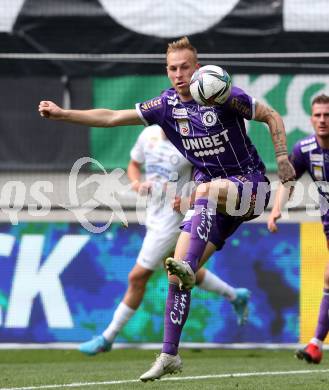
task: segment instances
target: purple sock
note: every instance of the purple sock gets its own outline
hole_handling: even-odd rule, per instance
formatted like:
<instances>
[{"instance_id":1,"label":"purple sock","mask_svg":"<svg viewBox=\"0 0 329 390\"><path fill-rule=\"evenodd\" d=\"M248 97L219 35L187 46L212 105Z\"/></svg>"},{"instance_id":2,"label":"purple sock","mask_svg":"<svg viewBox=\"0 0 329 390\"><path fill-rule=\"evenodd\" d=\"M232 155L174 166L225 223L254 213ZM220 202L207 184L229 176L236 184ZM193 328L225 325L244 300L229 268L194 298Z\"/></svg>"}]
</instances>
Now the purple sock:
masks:
<instances>
[{"instance_id":1,"label":"purple sock","mask_svg":"<svg viewBox=\"0 0 329 390\"><path fill-rule=\"evenodd\" d=\"M179 286L175 284L169 283L168 296L167 296L165 316L164 329L164 336L162 352L173 355L177 355L178 351L178 347L182 330L188 316L189 311L190 303L191 292L186 290L180 290Z\"/></svg>"},{"instance_id":2,"label":"purple sock","mask_svg":"<svg viewBox=\"0 0 329 390\"><path fill-rule=\"evenodd\" d=\"M186 254L185 261L188 262L194 272L196 272L198 268L198 264L201 257L204 251L210 235L210 231L214 226L216 210L216 205L211 201L206 198L198 198L195 203L195 213L192 218L191 226L190 241L188 249Z\"/></svg>"},{"instance_id":3,"label":"purple sock","mask_svg":"<svg viewBox=\"0 0 329 390\"><path fill-rule=\"evenodd\" d=\"M324 289L323 291L324 293L322 298L318 320L317 329L316 327L315 337L323 342L326 337L328 333L329 329L329 289Z\"/></svg>"}]
</instances>

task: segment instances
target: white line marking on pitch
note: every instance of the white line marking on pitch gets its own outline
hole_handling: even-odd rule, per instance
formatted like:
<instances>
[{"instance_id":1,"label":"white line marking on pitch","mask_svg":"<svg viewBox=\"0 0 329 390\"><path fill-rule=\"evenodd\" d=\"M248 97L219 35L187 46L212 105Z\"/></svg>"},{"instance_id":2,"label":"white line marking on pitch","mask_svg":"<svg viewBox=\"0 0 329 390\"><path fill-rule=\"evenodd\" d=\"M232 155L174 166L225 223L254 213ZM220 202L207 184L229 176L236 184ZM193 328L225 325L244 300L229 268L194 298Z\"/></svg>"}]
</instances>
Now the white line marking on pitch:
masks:
<instances>
[{"instance_id":1,"label":"white line marking on pitch","mask_svg":"<svg viewBox=\"0 0 329 390\"><path fill-rule=\"evenodd\" d=\"M322 369L318 370L304 370L286 371L264 372L235 373L225 374L220 374L197 376L176 377L166 378L161 379L161 382L168 381L200 380L206 379L235 378L244 377L261 376L284 375L308 374L317 373L325 373L329 372L329 369ZM139 380L135 379L136 380L119 380L115 381L95 382L91 382L63 384L44 385L36 386L20 387L0 388L0 390L28 390L51 389L69 387L82 387L98 385L112 385L121 384L138 383L136 382L143 383Z\"/></svg>"}]
</instances>

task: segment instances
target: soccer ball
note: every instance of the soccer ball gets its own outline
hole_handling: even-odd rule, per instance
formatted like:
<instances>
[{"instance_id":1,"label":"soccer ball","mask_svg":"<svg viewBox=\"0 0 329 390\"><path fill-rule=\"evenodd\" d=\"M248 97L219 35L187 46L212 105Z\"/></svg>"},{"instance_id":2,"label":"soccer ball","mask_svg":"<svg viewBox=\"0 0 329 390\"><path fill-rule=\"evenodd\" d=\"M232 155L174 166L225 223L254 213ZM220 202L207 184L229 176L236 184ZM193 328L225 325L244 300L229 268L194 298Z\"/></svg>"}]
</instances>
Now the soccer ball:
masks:
<instances>
[{"instance_id":1,"label":"soccer ball","mask_svg":"<svg viewBox=\"0 0 329 390\"><path fill-rule=\"evenodd\" d=\"M198 104L208 106L225 103L231 92L231 78L227 72L222 68L218 66L212 65L206 65L196 70L192 76L190 83L190 91L193 98Z\"/></svg>"}]
</instances>

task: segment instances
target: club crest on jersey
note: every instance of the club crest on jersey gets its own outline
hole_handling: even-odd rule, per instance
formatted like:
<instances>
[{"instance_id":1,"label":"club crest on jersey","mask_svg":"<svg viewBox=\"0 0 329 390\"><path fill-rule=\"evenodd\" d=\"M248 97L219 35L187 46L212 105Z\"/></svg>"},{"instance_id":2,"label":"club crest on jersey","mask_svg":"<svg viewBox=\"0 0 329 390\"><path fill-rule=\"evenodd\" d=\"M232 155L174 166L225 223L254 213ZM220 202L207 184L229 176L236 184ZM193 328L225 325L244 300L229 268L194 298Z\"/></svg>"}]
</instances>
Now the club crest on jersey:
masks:
<instances>
[{"instance_id":1,"label":"club crest on jersey","mask_svg":"<svg viewBox=\"0 0 329 390\"><path fill-rule=\"evenodd\" d=\"M202 116L202 121L205 126L210 127L215 125L217 121L217 115L212 111L206 111Z\"/></svg>"},{"instance_id":2,"label":"club crest on jersey","mask_svg":"<svg viewBox=\"0 0 329 390\"><path fill-rule=\"evenodd\" d=\"M186 136L190 134L190 130L188 121L186 120L178 120L178 122L180 133L182 136Z\"/></svg>"}]
</instances>

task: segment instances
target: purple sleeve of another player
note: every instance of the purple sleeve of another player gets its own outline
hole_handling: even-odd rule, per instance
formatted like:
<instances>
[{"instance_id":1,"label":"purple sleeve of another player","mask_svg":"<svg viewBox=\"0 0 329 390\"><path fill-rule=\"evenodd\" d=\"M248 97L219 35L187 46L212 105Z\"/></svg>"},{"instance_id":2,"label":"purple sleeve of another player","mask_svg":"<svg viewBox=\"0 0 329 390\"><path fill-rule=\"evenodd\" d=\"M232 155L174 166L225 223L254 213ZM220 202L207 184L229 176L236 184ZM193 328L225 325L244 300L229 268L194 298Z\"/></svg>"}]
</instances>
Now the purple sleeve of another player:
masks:
<instances>
[{"instance_id":1,"label":"purple sleeve of another player","mask_svg":"<svg viewBox=\"0 0 329 390\"><path fill-rule=\"evenodd\" d=\"M246 119L249 120L253 118L255 113L255 99L254 99L243 91L243 90L239 88L234 86L232 88L230 96L225 104L228 105L233 112Z\"/></svg>"},{"instance_id":2,"label":"purple sleeve of another player","mask_svg":"<svg viewBox=\"0 0 329 390\"><path fill-rule=\"evenodd\" d=\"M296 180L300 178L307 169L307 164L304 157L302 152L301 151L300 143L299 142L295 144L291 153L289 156L289 159L291 163L294 167L296 172Z\"/></svg>"},{"instance_id":3,"label":"purple sleeve of another player","mask_svg":"<svg viewBox=\"0 0 329 390\"><path fill-rule=\"evenodd\" d=\"M163 95L149 100L142 103L136 103L136 109L139 116L142 119L146 126L148 126L153 124L157 124L161 126L164 120L165 115L166 111L166 107L165 100Z\"/></svg>"}]
</instances>

